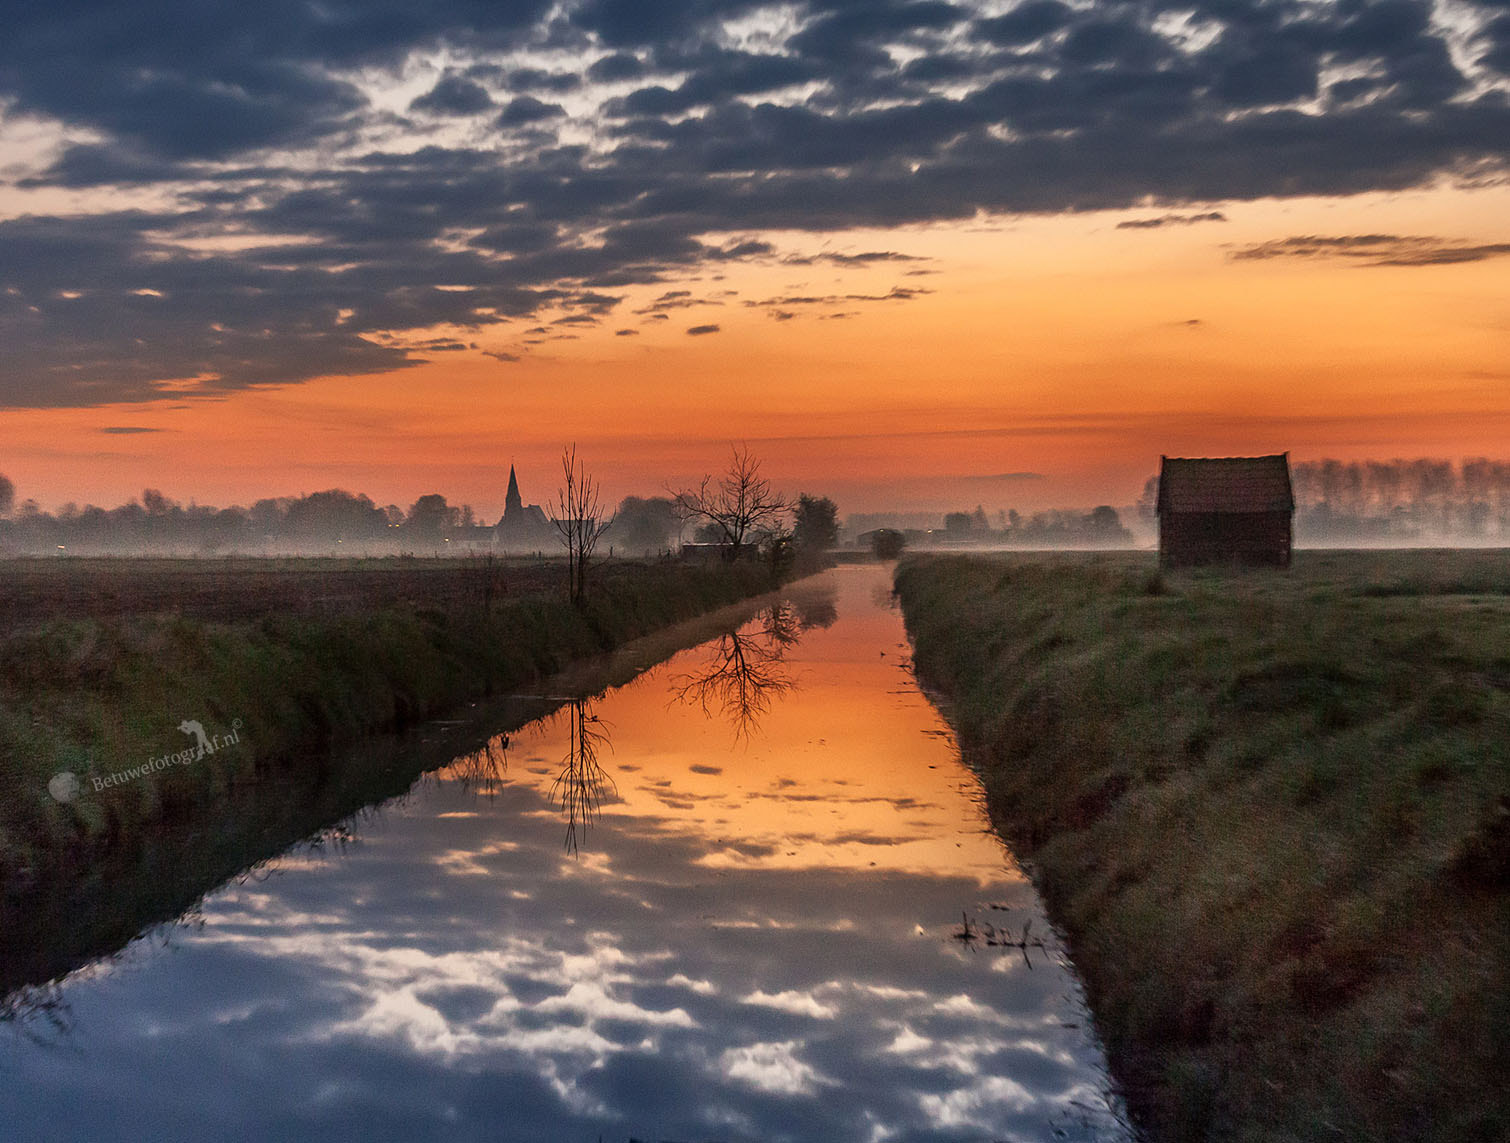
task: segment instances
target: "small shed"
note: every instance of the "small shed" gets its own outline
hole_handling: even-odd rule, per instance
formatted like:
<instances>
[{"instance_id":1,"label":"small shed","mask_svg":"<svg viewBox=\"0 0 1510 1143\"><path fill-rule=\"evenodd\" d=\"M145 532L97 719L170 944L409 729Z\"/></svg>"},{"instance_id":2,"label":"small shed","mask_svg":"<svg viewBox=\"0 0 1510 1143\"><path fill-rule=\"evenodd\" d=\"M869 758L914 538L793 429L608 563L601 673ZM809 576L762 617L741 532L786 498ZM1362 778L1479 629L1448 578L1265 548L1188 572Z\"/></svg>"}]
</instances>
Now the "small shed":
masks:
<instances>
[{"instance_id":1,"label":"small shed","mask_svg":"<svg viewBox=\"0 0 1510 1143\"><path fill-rule=\"evenodd\" d=\"M1218 563L1289 567L1291 559L1294 502L1287 453L1269 456L1218 458L1162 458L1157 501L1161 567L1180 567Z\"/></svg>"}]
</instances>

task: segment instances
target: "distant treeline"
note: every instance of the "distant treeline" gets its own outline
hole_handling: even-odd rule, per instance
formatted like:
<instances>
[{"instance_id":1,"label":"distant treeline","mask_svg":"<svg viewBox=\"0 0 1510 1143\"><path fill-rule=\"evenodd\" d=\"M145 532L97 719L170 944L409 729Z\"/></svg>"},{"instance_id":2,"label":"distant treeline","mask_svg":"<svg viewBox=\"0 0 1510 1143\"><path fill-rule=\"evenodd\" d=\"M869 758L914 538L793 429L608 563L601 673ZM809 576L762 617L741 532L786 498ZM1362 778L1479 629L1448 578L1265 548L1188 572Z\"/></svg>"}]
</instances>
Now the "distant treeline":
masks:
<instances>
[{"instance_id":1,"label":"distant treeline","mask_svg":"<svg viewBox=\"0 0 1510 1143\"><path fill-rule=\"evenodd\" d=\"M1438 541L1510 542L1510 462L1475 458L1455 462L1443 459L1341 461L1333 459L1292 463L1291 472L1296 503L1295 534L1297 542L1388 543L1427 543ZM1157 494L1157 477L1150 477L1139 505L1140 513L1151 521Z\"/></svg>"},{"instance_id":2,"label":"distant treeline","mask_svg":"<svg viewBox=\"0 0 1510 1143\"><path fill-rule=\"evenodd\" d=\"M14 505L9 482L0 476L0 553L25 554L64 552L83 554L145 552L181 554L238 553L355 554L412 552L425 555L490 547L494 541L494 528L480 521L471 505L451 505L445 496L434 493L419 497L407 510L396 505L378 506L368 496L335 489L300 496L260 499L249 507L181 504L150 488L140 498L114 508L68 504L55 513L44 512L33 500ZM664 549L676 536L680 524L669 498L625 498L606 541L635 554Z\"/></svg>"},{"instance_id":3,"label":"distant treeline","mask_svg":"<svg viewBox=\"0 0 1510 1143\"><path fill-rule=\"evenodd\" d=\"M1101 505L1088 512L1081 510L1048 510L1024 516L1014 509L999 510L993 522L982 505L971 511L949 512L942 517L942 528L902 526L888 522L884 526L901 530L910 547L949 546L1055 548L1120 548L1134 545L1135 537L1123 524L1115 507ZM850 518L850 529L854 531L857 521L889 520L882 513ZM863 546L874 531L858 532L856 541Z\"/></svg>"}]
</instances>

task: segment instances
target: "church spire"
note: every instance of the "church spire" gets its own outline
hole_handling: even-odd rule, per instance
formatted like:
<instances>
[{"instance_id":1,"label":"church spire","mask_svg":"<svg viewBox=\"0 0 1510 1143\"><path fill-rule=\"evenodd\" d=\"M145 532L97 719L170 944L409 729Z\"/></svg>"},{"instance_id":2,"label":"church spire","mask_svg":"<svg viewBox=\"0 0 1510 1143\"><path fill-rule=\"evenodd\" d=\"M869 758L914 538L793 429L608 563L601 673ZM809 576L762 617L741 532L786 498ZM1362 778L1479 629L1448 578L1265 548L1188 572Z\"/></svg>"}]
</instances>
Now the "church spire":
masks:
<instances>
[{"instance_id":1,"label":"church spire","mask_svg":"<svg viewBox=\"0 0 1510 1143\"><path fill-rule=\"evenodd\" d=\"M514 466L511 464L508 484L507 488L504 514L506 518L522 511L522 498L519 490Z\"/></svg>"}]
</instances>

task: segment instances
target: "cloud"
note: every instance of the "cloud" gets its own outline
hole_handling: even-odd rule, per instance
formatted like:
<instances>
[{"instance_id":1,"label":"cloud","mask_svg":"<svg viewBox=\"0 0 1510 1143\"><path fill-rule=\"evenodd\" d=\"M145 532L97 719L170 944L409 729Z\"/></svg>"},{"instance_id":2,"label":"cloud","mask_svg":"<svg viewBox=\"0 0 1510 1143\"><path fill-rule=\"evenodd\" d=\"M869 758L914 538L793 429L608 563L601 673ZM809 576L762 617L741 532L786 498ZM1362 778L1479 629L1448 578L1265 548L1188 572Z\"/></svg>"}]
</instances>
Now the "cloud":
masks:
<instances>
[{"instance_id":1,"label":"cloud","mask_svg":"<svg viewBox=\"0 0 1510 1143\"><path fill-rule=\"evenodd\" d=\"M712 298L700 298L691 296L691 291L684 290L666 291L647 305L632 312L638 315L659 314L667 310L695 308L705 306L724 306L724 301Z\"/></svg>"},{"instance_id":2,"label":"cloud","mask_svg":"<svg viewBox=\"0 0 1510 1143\"><path fill-rule=\"evenodd\" d=\"M166 430L159 428L136 426L108 426L98 429L99 433L117 435L129 435L162 432Z\"/></svg>"},{"instance_id":3,"label":"cloud","mask_svg":"<svg viewBox=\"0 0 1510 1143\"><path fill-rule=\"evenodd\" d=\"M556 103L547 103L530 95L521 95L511 100L498 117L497 121L500 126L520 126L557 118L565 115L564 107Z\"/></svg>"},{"instance_id":4,"label":"cloud","mask_svg":"<svg viewBox=\"0 0 1510 1143\"><path fill-rule=\"evenodd\" d=\"M1434 237L1374 234L1346 236L1292 236L1234 250L1228 256L1235 261L1286 259L1332 259L1355 260L1370 266L1419 266L1455 264L1481 261L1510 254L1510 243L1475 244L1462 240L1451 240Z\"/></svg>"},{"instance_id":5,"label":"cloud","mask_svg":"<svg viewBox=\"0 0 1510 1143\"><path fill-rule=\"evenodd\" d=\"M1199 213L1185 214L1168 214L1146 219L1128 219L1116 223L1116 229L1156 229L1171 226L1181 226L1207 222L1227 222L1227 217L1221 211L1208 211Z\"/></svg>"},{"instance_id":6,"label":"cloud","mask_svg":"<svg viewBox=\"0 0 1510 1143\"><path fill-rule=\"evenodd\" d=\"M793 295L774 296L758 300L748 300L743 303L746 307L764 309L772 317L779 321L786 321L798 316L790 307L818 308L823 307L831 308L854 303L875 303L895 301L909 301L928 294L931 290L915 287L894 287L887 294L859 294ZM823 316L829 317L844 316L853 316L853 311L837 311Z\"/></svg>"},{"instance_id":7,"label":"cloud","mask_svg":"<svg viewBox=\"0 0 1510 1143\"><path fill-rule=\"evenodd\" d=\"M703 324L690 327L686 331L689 336L701 336L720 332L720 326L716 324Z\"/></svg>"},{"instance_id":8,"label":"cloud","mask_svg":"<svg viewBox=\"0 0 1510 1143\"><path fill-rule=\"evenodd\" d=\"M428 93L413 100L409 106L410 110L457 116L474 114L491 109L494 105L492 97L484 87L470 79L454 75L443 77Z\"/></svg>"},{"instance_id":9,"label":"cloud","mask_svg":"<svg viewBox=\"0 0 1510 1143\"><path fill-rule=\"evenodd\" d=\"M836 232L975 219L979 214L1127 210L1155 201L1165 213L1118 224L1132 230L1219 220L1200 204L1276 196L1353 194L1504 174L1510 152L1510 17L1486 7L1456 56L1426 0L1331 6L1302 0L1197 0L1178 23L1157 6L1025 2L1003 12L975 1L701 0L397 4L234 6L160 0L82 3L16 7L0 40L0 106L53 134L48 157L12 176L20 189L71 187L69 214L0 216L0 336L8 350L0 406L99 405L405 368L419 360L405 333L471 344L473 332L517 318L546 323L570 312L604 313L632 287L667 286L733 262L782 258L764 232ZM1431 265L1499 256L1498 246L1445 242L1302 254L1285 248L1235 257L1350 257L1374 264ZM906 298L896 294L771 299L771 316ZM791 255L800 264L874 268L909 256L880 250ZM450 64L427 91L396 102L392 94L439 57ZM122 211L116 188L132 188L152 211Z\"/></svg>"},{"instance_id":10,"label":"cloud","mask_svg":"<svg viewBox=\"0 0 1510 1143\"><path fill-rule=\"evenodd\" d=\"M851 254L827 252L810 255L791 255L783 258L782 263L792 265L811 265L823 263L844 267L856 267L891 262L911 262L928 260L923 258L891 251L877 251Z\"/></svg>"}]
</instances>

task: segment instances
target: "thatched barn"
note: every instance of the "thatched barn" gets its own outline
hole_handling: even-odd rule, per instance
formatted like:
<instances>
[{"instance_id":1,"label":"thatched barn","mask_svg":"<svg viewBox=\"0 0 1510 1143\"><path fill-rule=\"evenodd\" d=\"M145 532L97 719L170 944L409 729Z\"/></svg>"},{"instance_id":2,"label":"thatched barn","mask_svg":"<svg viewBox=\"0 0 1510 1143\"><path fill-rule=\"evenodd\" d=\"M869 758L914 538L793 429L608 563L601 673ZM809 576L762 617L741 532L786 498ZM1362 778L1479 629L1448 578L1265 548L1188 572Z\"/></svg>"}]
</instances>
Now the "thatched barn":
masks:
<instances>
[{"instance_id":1,"label":"thatched barn","mask_svg":"<svg viewBox=\"0 0 1510 1143\"><path fill-rule=\"evenodd\" d=\"M1287 454L1256 457L1210 458L1162 458L1157 501L1161 567L1176 567L1220 563L1289 567L1291 558L1294 501Z\"/></svg>"}]
</instances>

